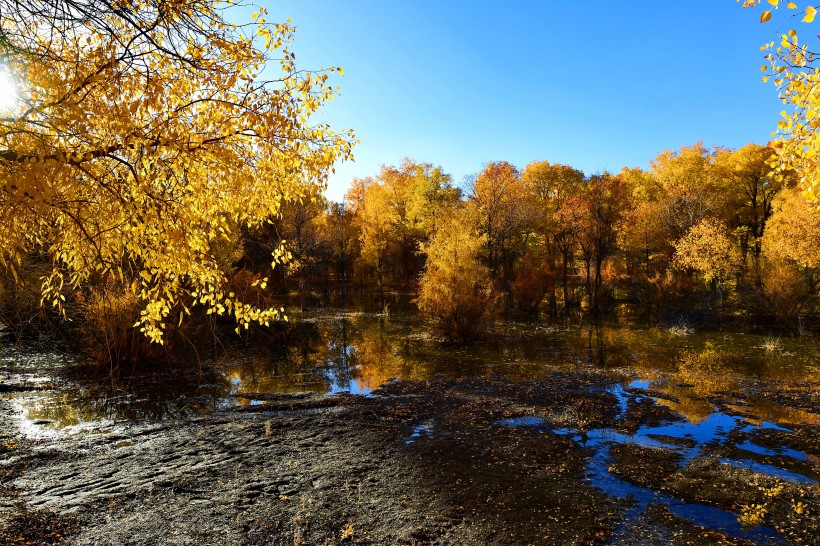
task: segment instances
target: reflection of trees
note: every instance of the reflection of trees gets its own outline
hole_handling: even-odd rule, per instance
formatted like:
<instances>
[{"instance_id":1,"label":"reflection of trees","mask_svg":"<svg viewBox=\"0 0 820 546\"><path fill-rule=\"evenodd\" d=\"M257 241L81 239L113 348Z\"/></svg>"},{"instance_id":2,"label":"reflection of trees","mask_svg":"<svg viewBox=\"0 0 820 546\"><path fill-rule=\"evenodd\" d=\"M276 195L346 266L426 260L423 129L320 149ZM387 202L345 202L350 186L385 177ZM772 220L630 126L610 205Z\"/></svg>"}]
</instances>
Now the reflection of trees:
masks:
<instances>
[{"instance_id":1,"label":"reflection of trees","mask_svg":"<svg viewBox=\"0 0 820 546\"><path fill-rule=\"evenodd\" d=\"M327 324L305 322L294 327L288 336L276 340L268 346L256 347L252 350L235 350L236 357L220 366L226 378L231 383L233 391L246 393L261 392L296 392L308 390L318 390L323 392L328 390L327 379L316 370L324 364L325 349L324 342L327 337Z\"/></svg>"},{"instance_id":2,"label":"reflection of trees","mask_svg":"<svg viewBox=\"0 0 820 546\"><path fill-rule=\"evenodd\" d=\"M746 414L750 414L754 417L747 417L747 420L754 424L759 425L766 421L775 423L799 425L801 424L814 425L820 425L820 415L801 409L788 407L761 397L754 397L748 400L748 404L740 408ZM782 387L781 388L788 389L788 387Z\"/></svg>"},{"instance_id":3,"label":"reflection of trees","mask_svg":"<svg viewBox=\"0 0 820 546\"><path fill-rule=\"evenodd\" d=\"M385 329L383 321L371 321L366 324L362 324L358 331L358 335L355 341L358 361L357 377L363 386L370 389L376 388L391 378L398 377L405 379L419 379L418 375L413 366L408 363L402 355L404 347L404 339L392 335Z\"/></svg>"},{"instance_id":4,"label":"reflection of trees","mask_svg":"<svg viewBox=\"0 0 820 546\"><path fill-rule=\"evenodd\" d=\"M583 358L596 366L603 368L612 368L630 366L635 364L635 357L647 342L637 339L633 332L627 329L609 327L600 325L579 328L578 335L567 335L566 344L569 353L576 358Z\"/></svg>"},{"instance_id":5,"label":"reflection of trees","mask_svg":"<svg viewBox=\"0 0 820 546\"><path fill-rule=\"evenodd\" d=\"M26 412L28 419L32 421L43 420L53 421L59 427L64 427L77 425L83 420L101 419L105 415L88 415L93 412L85 411L82 420L75 398L64 392L59 392L41 396L34 400L28 400L22 401L22 405Z\"/></svg>"},{"instance_id":6,"label":"reflection of trees","mask_svg":"<svg viewBox=\"0 0 820 546\"><path fill-rule=\"evenodd\" d=\"M706 349L680 353L678 349L671 351L649 351L635 362L635 366L640 372L641 377L651 383L651 390L663 394L655 401L681 414L690 421L697 423L708 417L715 409L714 403L708 400L724 393L742 393L740 383L743 378L758 376L768 379L782 380L783 384L767 383L768 388L779 389L788 392L808 387L795 385L793 381L814 383L818 382L818 370L809 365L811 347L803 348L799 355L785 351L768 353L754 346L757 336L745 336L747 340L747 346L734 345L715 348L706 340ZM728 406L745 414L750 422L758 424L763 421L786 423L820 423L819 415L771 401L761 397L744 397L744 406ZM646 342L645 333L626 330L619 333L625 339L640 337ZM675 367L671 374L663 373L663 357L672 362ZM794 361L792 366L784 365L790 358ZM651 336L657 338L657 332Z\"/></svg>"},{"instance_id":7,"label":"reflection of trees","mask_svg":"<svg viewBox=\"0 0 820 546\"><path fill-rule=\"evenodd\" d=\"M292 392L308 390L352 389L356 381L363 389L373 389L394 377L413 380L443 377L502 377L514 380L535 380L547 377L554 366L591 364L611 369L625 367L636 369L644 376L666 379L653 379L653 388L677 400L660 402L696 421L708 416L714 408L706 399L721 391L737 391L739 378L754 376L807 379L820 375L811 365L811 348L784 339L782 352L769 352L757 347L765 340L764 336L731 337L715 332L696 332L686 336L675 336L665 329L639 329L598 325L532 333L532 325L509 324L503 337L469 346L440 344L423 335L424 325L400 313L387 317L364 313L346 313L341 315L319 317L295 326L289 335L261 349L241 351L241 356L223 368L239 390L247 392Z\"/></svg>"},{"instance_id":8,"label":"reflection of trees","mask_svg":"<svg viewBox=\"0 0 820 546\"><path fill-rule=\"evenodd\" d=\"M714 349L708 348L702 351L696 351L685 353L678 358L678 367L677 372L673 377L674 383L671 382L662 390L677 401L663 401L666 405L685 416L691 422L700 422L709 416L714 410L714 404L706 399L722 392L738 392L738 374L726 365L726 357Z\"/></svg>"},{"instance_id":9,"label":"reflection of trees","mask_svg":"<svg viewBox=\"0 0 820 546\"><path fill-rule=\"evenodd\" d=\"M157 419L169 416L175 417L183 414L186 408L180 401L189 400L191 396L216 393L203 391L202 386L188 377L152 377L130 378L132 383L113 389L105 387L82 388L72 391L53 391L38 393L20 400L28 419L32 421L43 420L51 421L58 427L68 427L90 422L120 420Z\"/></svg>"},{"instance_id":10,"label":"reflection of trees","mask_svg":"<svg viewBox=\"0 0 820 546\"><path fill-rule=\"evenodd\" d=\"M660 405L665 406L680 414L692 423L698 423L706 419L714 410L714 404L702 398L693 395L691 389L685 388L672 383L668 383L657 389L671 398L657 398L656 403Z\"/></svg>"},{"instance_id":11,"label":"reflection of trees","mask_svg":"<svg viewBox=\"0 0 820 546\"><path fill-rule=\"evenodd\" d=\"M691 385L690 390L700 397L707 397L722 391L737 391L738 385L737 378L734 372L725 365L725 358L721 353L711 348L702 351L686 353L679 358L677 377L682 383Z\"/></svg>"},{"instance_id":12,"label":"reflection of trees","mask_svg":"<svg viewBox=\"0 0 820 546\"><path fill-rule=\"evenodd\" d=\"M330 379L339 387L343 389L350 389L357 368L359 359L357 348L350 341L350 332L351 322L344 316L339 320L333 322L331 326L325 330L327 351L324 360Z\"/></svg>"}]
</instances>

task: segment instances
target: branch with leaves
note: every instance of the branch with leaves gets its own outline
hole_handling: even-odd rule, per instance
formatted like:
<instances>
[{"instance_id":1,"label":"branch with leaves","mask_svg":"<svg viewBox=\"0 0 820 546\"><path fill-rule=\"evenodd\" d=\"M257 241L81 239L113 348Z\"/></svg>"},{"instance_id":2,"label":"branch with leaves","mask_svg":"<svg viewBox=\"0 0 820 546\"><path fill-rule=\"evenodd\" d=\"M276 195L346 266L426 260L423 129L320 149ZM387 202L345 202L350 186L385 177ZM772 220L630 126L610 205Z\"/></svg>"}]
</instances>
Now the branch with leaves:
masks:
<instances>
[{"instance_id":1,"label":"branch with leaves","mask_svg":"<svg viewBox=\"0 0 820 546\"><path fill-rule=\"evenodd\" d=\"M300 71L288 46L295 30L289 23L268 24L265 9L258 9L247 24L235 25L227 19L243 6L212 1L144 0L53 0L29 4L0 0L0 59L18 84L19 104L0 118L0 221L10 229L0 232L0 262L13 263L29 252L46 252L53 262L53 273L43 278L43 300L60 308L64 290L80 288L94 278L109 276L119 280L142 301L143 309L138 325L152 341L162 342L167 323L191 313L190 304L205 306L208 313L232 315L241 326L282 319L284 310L246 304L226 289L227 277L213 251L217 242L238 237L238 226L259 226L276 217L285 203L315 198L336 162L351 157L353 132L338 133L323 124L311 125L312 116L335 94L329 76L342 70ZM277 247L270 258L273 266L285 263L289 253Z\"/></svg>"}]
</instances>

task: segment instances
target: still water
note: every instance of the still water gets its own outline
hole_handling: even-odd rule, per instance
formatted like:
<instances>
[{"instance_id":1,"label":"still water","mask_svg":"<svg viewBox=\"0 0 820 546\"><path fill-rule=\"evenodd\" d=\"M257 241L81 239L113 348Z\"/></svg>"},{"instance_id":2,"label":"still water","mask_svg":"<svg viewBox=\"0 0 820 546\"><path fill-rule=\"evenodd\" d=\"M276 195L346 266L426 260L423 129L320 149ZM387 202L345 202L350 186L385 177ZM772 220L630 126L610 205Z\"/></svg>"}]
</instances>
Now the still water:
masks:
<instances>
[{"instance_id":1,"label":"still water","mask_svg":"<svg viewBox=\"0 0 820 546\"><path fill-rule=\"evenodd\" d=\"M86 378L75 357L39 348L10 344L10 340L0 338L0 380L8 376L33 387L44 384L52 388L5 395L20 405L28 421L45 428L82 427L87 424L142 418L156 419L203 413L254 402L254 394L313 392L320 394L343 392L365 395L390 379L421 380L444 378L499 378L521 381L542 379L557 369L628 369L638 383L661 394L663 403L695 423L710 417L714 406L706 400L714 394L737 392L750 382L775 382L793 390L820 379L820 341L813 337L746 333L727 331L697 331L679 326L671 328L641 328L613 325L549 325L541 323L502 323L492 337L467 345L447 344L430 336L424 324L411 314L315 312L293 316L291 327L272 338L244 345L240 339L218 351L218 356L193 364L188 370L162 369L123 378ZM746 395L743 409L748 418L773 422L820 423L819 415Z\"/></svg>"}]
</instances>

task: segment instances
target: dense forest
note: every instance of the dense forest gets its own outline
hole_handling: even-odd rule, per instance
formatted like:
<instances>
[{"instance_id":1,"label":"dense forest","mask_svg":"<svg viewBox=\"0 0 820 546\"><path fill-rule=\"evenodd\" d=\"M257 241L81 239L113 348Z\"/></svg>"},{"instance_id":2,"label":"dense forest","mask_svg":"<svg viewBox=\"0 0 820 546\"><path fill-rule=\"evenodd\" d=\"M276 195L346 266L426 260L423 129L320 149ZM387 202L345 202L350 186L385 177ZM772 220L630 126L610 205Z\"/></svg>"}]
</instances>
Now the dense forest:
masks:
<instances>
[{"instance_id":1,"label":"dense forest","mask_svg":"<svg viewBox=\"0 0 820 546\"><path fill-rule=\"evenodd\" d=\"M279 213L260 226L242 228L240 238L216 240L212 254L229 276L224 291L260 307L309 306L311 301L328 303L329 294L398 291L417 295L415 302L437 332L450 339L470 339L499 317L547 320L571 316L605 317L615 304L629 304L648 320L662 320L679 312L698 320L744 320L764 325L774 320L795 330L810 327L818 311L820 211L807 205L791 172L775 172L770 166L773 149L752 143L738 150L707 148L697 143L657 155L646 170L626 167L619 172L588 175L568 165L536 160L520 169L506 162L491 162L458 187L440 167L407 159L399 166L385 166L372 177L353 180L343 203L329 202L319 193L284 203ZM115 346L120 358L132 358L150 349L131 326L140 319L140 304L130 287L134 278L108 273L69 293L64 306L76 321L59 327L77 332L106 359ZM1 316L4 326L24 336L27 329L59 324L58 313L40 305L40 283L49 262L33 253L4 270ZM182 317L172 330L181 334L210 321L207 312ZM284 258L270 273L272 251Z\"/></svg>"}]
</instances>

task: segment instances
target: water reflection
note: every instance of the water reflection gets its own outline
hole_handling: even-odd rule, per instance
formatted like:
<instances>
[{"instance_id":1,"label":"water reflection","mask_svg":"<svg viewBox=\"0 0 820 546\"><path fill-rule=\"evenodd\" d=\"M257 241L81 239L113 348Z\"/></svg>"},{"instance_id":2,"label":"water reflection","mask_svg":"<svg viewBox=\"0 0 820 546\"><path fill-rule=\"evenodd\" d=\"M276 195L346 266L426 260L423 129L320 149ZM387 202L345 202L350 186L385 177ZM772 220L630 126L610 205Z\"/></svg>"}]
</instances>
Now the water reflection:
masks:
<instances>
[{"instance_id":1,"label":"water reflection","mask_svg":"<svg viewBox=\"0 0 820 546\"><path fill-rule=\"evenodd\" d=\"M50 421L66 426L97 419L161 418L192 413L206 413L232 404L251 404L253 397L232 397L236 394L313 392L320 394L343 392L366 394L392 378L408 380L486 377L518 381L543 379L556 369L604 368L633 370L658 400L694 423L708 419L715 409L711 399L718 396L759 421L820 423L818 415L755 397L740 398L744 380L777 381L784 390L820 380L820 344L813 338L779 338L776 350L766 350L768 336L720 332L681 332L660 328L632 328L618 325L566 326L513 322L501 324L497 335L469 346L447 344L430 337L424 324L411 314L316 312L293 317L294 325L274 340L231 346L207 364L216 370L213 375L160 375L137 378L129 383L99 386L63 388L15 397L32 420ZM72 364L64 355L47 354L40 350L0 345L0 378L4 367L20 375L28 372L30 381L45 380Z\"/></svg>"}]
</instances>

